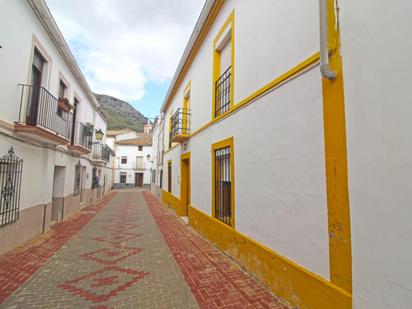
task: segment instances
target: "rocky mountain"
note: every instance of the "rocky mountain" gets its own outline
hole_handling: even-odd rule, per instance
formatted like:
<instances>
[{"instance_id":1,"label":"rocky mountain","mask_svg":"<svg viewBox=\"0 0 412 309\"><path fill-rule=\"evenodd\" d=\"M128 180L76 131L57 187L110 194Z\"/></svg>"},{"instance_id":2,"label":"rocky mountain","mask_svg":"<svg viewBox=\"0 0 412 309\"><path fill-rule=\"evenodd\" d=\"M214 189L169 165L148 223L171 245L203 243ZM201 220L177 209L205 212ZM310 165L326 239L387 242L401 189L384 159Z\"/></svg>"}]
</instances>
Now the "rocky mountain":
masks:
<instances>
[{"instance_id":1,"label":"rocky mountain","mask_svg":"<svg viewBox=\"0 0 412 309\"><path fill-rule=\"evenodd\" d=\"M138 132L143 132L143 127L147 122L147 118L138 111L129 103L108 95L100 94L94 94L96 98L100 105L102 111L108 120L109 122L108 129L113 130L128 128L134 130Z\"/></svg>"}]
</instances>

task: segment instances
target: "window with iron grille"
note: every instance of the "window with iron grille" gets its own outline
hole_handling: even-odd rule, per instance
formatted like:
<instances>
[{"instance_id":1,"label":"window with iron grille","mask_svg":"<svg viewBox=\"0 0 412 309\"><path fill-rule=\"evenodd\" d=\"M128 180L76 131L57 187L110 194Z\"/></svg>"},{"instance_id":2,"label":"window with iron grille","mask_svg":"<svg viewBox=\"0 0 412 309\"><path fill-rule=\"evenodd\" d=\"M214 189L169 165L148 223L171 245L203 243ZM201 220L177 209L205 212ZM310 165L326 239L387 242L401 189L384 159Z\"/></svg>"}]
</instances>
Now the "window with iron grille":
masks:
<instances>
[{"instance_id":1,"label":"window with iron grille","mask_svg":"<svg viewBox=\"0 0 412 309\"><path fill-rule=\"evenodd\" d=\"M80 194L81 180L81 169L82 167L80 163L75 166L75 174L74 189L74 193L72 194L76 195Z\"/></svg>"},{"instance_id":2,"label":"window with iron grille","mask_svg":"<svg viewBox=\"0 0 412 309\"><path fill-rule=\"evenodd\" d=\"M23 160L16 156L12 147L8 153L8 154L0 158L0 186L1 190L0 203L0 226L2 226L17 220L19 216L20 194L23 164Z\"/></svg>"},{"instance_id":3,"label":"window with iron grille","mask_svg":"<svg viewBox=\"0 0 412 309\"><path fill-rule=\"evenodd\" d=\"M215 83L215 118L223 114L230 109L231 99L231 67L229 66L227 70L221 75Z\"/></svg>"},{"instance_id":4,"label":"window with iron grille","mask_svg":"<svg viewBox=\"0 0 412 309\"><path fill-rule=\"evenodd\" d=\"M143 146L139 145L138 147L138 151L142 151L143 150Z\"/></svg>"},{"instance_id":5,"label":"window with iron grille","mask_svg":"<svg viewBox=\"0 0 412 309\"><path fill-rule=\"evenodd\" d=\"M127 180L127 174L125 173L121 173L120 176L120 183L122 184L126 184Z\"/></svg>"},{"instance_id":6,"label":"window with iron grille","mask_svg":"<svg viewBox=\"0 0 412 309\"><path fill-rule=\"evenodd\" d=\"M122 156L121 159L121 164L127 164L127 156Z\"/></svg>"},{"instance_id":7,"label":"window with iron grille","mask_svg":"<svg viewBox=\"0 0 412 309\"><path fill-rule=\"evenodd\" d=\"M219 149L215 150L214 154L215 158L214 162L215 164L214 168L215 170L215 198L215 218L216 218L229 225L232 225L231 200L232 202L231 189L232 184L231 179L232 174L231 167L231 147L226 147Z\"/></svg>"}]
</instances>

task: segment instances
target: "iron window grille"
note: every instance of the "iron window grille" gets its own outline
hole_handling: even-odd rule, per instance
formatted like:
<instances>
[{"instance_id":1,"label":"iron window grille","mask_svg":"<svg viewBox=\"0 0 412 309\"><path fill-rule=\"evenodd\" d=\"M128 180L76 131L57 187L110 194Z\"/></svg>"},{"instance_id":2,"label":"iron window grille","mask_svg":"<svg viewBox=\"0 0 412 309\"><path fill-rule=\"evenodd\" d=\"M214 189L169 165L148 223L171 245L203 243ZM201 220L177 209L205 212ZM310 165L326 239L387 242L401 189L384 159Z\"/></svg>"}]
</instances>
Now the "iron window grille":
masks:
<instances>
[{"instance_id":1,"label":"iron window grille","mask_svg":"<svg viewBox=\"0 0 412 309\"><path fill-rule=\"evenodd\" d=\"M76 122L75 124L74 122L74 128L71 143L73 145L79 145L86 149L91 150L92 149L93 139L93 128L86 125L80 122Z\"/></svg>"},{"instance_id":2,"label":"iron window grille","mask_svg":"<svg viewBox=\"0 0 412 309\"><path fill-rule=\"evenodd\" d=\"M0 158L0 186L1 190L0 203L0 226L2 226L13 222L17 220L19 216L21 184L23 164L23 160L17 157L14 152L13 148L11 148L6 155Z\"/></svg>"},{"instance_id":3,"label":"iron window grille","mask_svg":"<svg viewBox=\"0 0 412 309\"><path fill-rule=\"evenodd\" d=\"M226 147L224 148L215 150L215 198L215 218L216 218L229 225L231 225L232 221L231 206L231 185L232 187L231 180L231 147Z\"/></svg>"},{"instance_id":4,"label":"iron window grille","mask_svg":"<svg viewBox=\"0 0 412 309\"><path fill-rule=\"evenodd\" d=\"M80 189L81 183L81 170L82 166L79 161L79 163L75 166L75 176L74 189L74 193L72 194L76 195L80 194L81 188Z\"/></svg>"},{"instance_id":5,"label":"iron window grille","mask_svg":"<svg viewBox=\"0 0 412 309\"><path fill-rule=\"evenodd\" d=\"M172 122L171 135L171 139L178 135L189 135L190 133L190 119L191 113L190 109L184 108L178 108L174 114L173 115L171 120Z\"/></svg>"},{"instance_id":6,"label":"iron window grille","mask_svg":"<svg viewBox=\"0 0 412 309\"><path fill-rule=\"evenodd\" d=\"M230 109L231 101L231 65L226 70L218 79L215 83L215 118L223 114Z\"/></svg>"},{"instance_id":7,"label":"iron window grille","mask_svg":"<svg viewBox=\"0 0 412 309\"><path fill-rule=\"evenodd\" d=\"M120 183L122 184L126 184L127 180L127 174L123 173L121 173L120 176Z\"/></svg>"}]
</instances>

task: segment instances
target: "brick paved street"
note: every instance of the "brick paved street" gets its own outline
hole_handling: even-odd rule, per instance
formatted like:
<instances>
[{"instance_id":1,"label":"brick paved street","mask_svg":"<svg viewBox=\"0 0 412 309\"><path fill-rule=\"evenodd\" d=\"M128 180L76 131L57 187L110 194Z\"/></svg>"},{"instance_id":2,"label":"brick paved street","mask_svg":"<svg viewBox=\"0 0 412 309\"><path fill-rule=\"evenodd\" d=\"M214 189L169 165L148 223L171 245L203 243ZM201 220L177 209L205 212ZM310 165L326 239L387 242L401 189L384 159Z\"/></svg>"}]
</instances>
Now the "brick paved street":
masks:
<instances>
[{"instance_id":1,"label":"brick paved street","mask_svg":"<svg viewBox=\"0 0 412 309\"><path fill-rule=\"evenodd\" d=\"M82 213L53 228L59 232L41 237L41 246L35 240L1 257L0 286L3 295L1 308L193 308L288 308L285 304L266 290L254 279L241 270L237 265L191 229L157 201L150 193L128 190L112 194L96 206L86 208Z\"/></svg>"}]
</instances>

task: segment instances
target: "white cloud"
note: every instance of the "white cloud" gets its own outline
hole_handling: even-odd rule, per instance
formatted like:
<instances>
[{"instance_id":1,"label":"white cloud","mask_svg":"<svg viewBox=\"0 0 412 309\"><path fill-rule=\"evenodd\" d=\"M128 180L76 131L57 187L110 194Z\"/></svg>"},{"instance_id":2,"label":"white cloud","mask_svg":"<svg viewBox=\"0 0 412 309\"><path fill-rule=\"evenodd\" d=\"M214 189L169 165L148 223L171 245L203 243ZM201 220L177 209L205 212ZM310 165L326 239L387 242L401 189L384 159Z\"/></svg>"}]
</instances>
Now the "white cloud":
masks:
<instances>
[{"instance_id":1,"label":"white cloud","mask_svg":"<svg viewBox=\"0 0 412 309\"><path fill-rule=\"evenodd\" d=\"M176 68L205 0L57 0L46 0L48 5L55 19L76 57L93 91L112 95L130 101L139 100L144 94L144 87L147 80L159 81L170 80Z\"/></svg>"}]
</instances>

